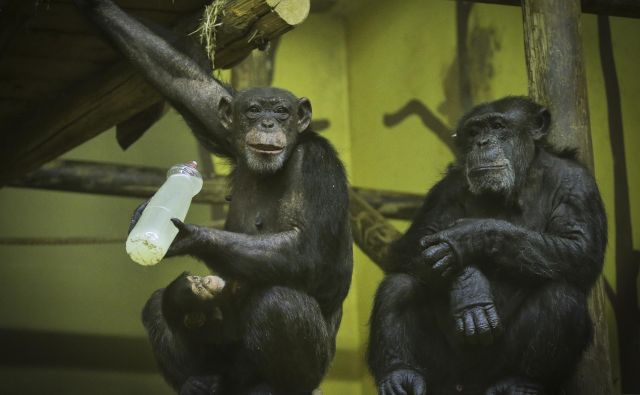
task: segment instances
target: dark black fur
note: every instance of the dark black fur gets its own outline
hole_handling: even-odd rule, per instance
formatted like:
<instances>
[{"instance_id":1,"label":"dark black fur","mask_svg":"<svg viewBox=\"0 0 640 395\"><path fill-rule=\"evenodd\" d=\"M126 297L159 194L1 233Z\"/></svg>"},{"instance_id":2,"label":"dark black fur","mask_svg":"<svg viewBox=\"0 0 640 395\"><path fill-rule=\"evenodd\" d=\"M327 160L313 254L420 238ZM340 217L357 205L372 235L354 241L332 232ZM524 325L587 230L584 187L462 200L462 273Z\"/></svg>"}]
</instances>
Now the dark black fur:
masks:
<instances>
[{"instance_id":1,"label":"dark black fur","mask_svg":"<svg viewBox=\"0 0 640 395\"><path fill-rule=\"evenodd\" d=\"M342 303L349 289L352 267L352 244L347 211L348 200L347 183L343 167L330 143L309 129L311 107L308 100L297 98L287 91L273 88L256 88L235 93L222 86L204 69L107 0L75 0L81 9L100 27L114 44L167 98L184 117L199 140L213 152L230 158L234 166L232 177L232 195L225 230L210 229L173 220L180 232L167 255L189 254L203 261L227 282L223 291L210 298L201 277L181 275L166 288L155 292L144 307L143 320L164 377L180 394L308 394L319 385L335 352L335 337L341 320ZM145 206L141 206L134 216L134 223Z\"/></svg>"},{"instance_id":2,"label":"dark black fur","mask_svg":"<svg viewBox=\"0 0 640 395\"><path fill-rule=\"evenodd\" d=\"M389 260L391 269L378 290L372 317L368 361L382 395L417 394L553 394L570 375L591 338L592 325L587 308L587 295L602 269L607 234L606 217L595 181L586 169L574 161L551 153L543 147L550 120L548 111L526 98L509 97L476 107L461 120L457 134L460 156L443 179L430 190L422 208L404 236L392 245Z\"/></svg>"}]
</instances>

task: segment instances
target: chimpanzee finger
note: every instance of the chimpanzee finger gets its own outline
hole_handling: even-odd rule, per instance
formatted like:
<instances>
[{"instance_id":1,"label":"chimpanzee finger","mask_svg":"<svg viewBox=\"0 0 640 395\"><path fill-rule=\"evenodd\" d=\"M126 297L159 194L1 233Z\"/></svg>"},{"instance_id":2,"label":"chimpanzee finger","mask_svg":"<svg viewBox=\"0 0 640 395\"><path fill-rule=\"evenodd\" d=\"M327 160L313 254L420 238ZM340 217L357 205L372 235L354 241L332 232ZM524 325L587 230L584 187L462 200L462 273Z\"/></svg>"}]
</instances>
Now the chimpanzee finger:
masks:
<instances>
[{"instance_id":1,"label":"chimpanzee finger","mask_svg":"<svg viewBox=\"0 0 640 395\"><path fill-rule=\"evenodd\" d=\"M452 278L455 275L456 271L453 265L449 264L449 265L441 274L443 278L448 279Z\"/></svg>"},{"instance_id":2,"label":"chimpanzee finger","mask_svg":"<svg viewBox=\"0 0 640 395\"><path fill-rule=\"evenodd\" d=\"M190 251L193 244L193 239L190 237L185 237L183 238L177 238L173 241L165 255L167 257L171 257L185 254Z\"/></svg>"},{"instance_id":3,"label":"chimpanzee finger","mask_svg":"<svg viewBox=\"0 0 640 395\"><path fill-rule=\"evenodd\" d=\"M384 382L378 386L378 389L379 395L393 395L392 391L391 393L390 385L388 382Z\"/></svg>"},{"instance_id":4,"label":"chimpanzee finger","mask_svg":"<svg viewBox=\"0 0 640 395\"><path fill-rule=\"evenodd\" d=\"M431 234L433 235L428 235L421 238L419 242L420 246L423 248L436 244L441 243L442 241L438 234Z\"/></svg>"},{"instance_id":5,"label":"chimpanzee finger","mask_svg":"<svg viewBox=\"0 0 640 395\"><path fill-rule=\"evenodd\" d=\"M130 222L128 230L128 234L131 233L131 232L137 223L142 214L144 210L147 206L149 202L149 199L141 204L135 209L131 219Z\"/></svg>"},{"instance_id":6,"label":"chimpanzee finger","mask_svg":"<svg viewBox=\"0 0 640 395\"><path fill-rule=\"evenodd\" d=\"M392 380L390 384L391 384L391 393L395 395L408 395L403 385L403 383L397 380Z\"/></svg>"},{"instance_id":7,"label":"chimpanzee finger","mask_svg":"<svg viewBox=\"0 0 640 395\"><path fill-rule=\"evenodd\" d=\"M465 333L465 325L463 320L462 317L456 317L455 320L455 330L458 335L463 336Z\"/></svg>"},{"instance_id":8,"label":"chimpanzee finger","mask_svg":"<svg viewBox=\"0 0 640 395\"><path fill-rule=\"evenodd\" d=\"M448 243L438 243L440 244L433 245L425 249L422 254L425 259L427 263L434 263L441 259L450 254L450 249Z\"/></svg>"},{"instance_id":9,"label":"chimpanzee finger","mask_svg":"<svg viewBox=\"0 0 640 395\"><path fill-rule=\"evenodd\" d=\"M187 232L189 231L188 227L189 226L180 220L181 219L175 218L171 218L171 221L178 230L182 232Z\"/></svg>"},{"instance_id":10,"label":"chimpanzee finger","mask_svg":"<svg viewBox=\"0 0 640 395\"><path fill-rule=\"evenodd\" d=\"M476 343L475 337L476 331L474 320L472 312L471 313L470 311L465 313L464 317L465 331L465 335L468 339L469 343L474 344Z\"/></svg>"},{"instance_id":11,"label":"chimpanzee finger","mask_svg":"<svg viewBox=\"0 0 640 395\"><path fill-rule=\"evenodd\" d=\"M481 308L477 308L473 310L474 321L479 344L486 345L491 344L493 339L490 326L487 318L485 315L485 310Z\"/></svg>"},{"instance_id":12,"label":"chimpanzee finger","mask_svg":"<svg viewBox=\"0 0 640 395\"><path fill-rule=\"evenodd\" d=\"M501 333L503 328L502 327L501 321L497 312L497 311L493 305L492 305L485 307L486 316L487 316L489 324L496 334L497 333Z\"/></svg>"},{"instance_id":13,"label":"chimpanzee finger","mask_svg":"<svg viewBox=\"0 0 640 395\"><path fill-rule=\"evenodd\" d=\"M453 265L454 259L452 255L447 255L436 262L432 267L435 272L440 274L442 277L447 278L451 276L455 271Z\"/></svg>"},{"instance_id":14,"label":"chimpanzee finger","mask_svg":"<svg viewBox=\"0 0 640 395\"><path fill-rule=\"evenodd\" d=\"M413 391L412 395L425 395L426 393L426 386L424 381L420 379L421 380L414 380L413 385L412 391Z\"/></svg>"},{"instance_id":15,"label":"chimpanzee finger","mask_svg":"<svg viewBox=\"0 0 640 395\"><path fill-rule=\"evenodd\" d=\"M378 384L378 394L381 395L386 395L388 394L388 390L387 389L388 383L385 381Z\"/></svg>"}]
</instances>

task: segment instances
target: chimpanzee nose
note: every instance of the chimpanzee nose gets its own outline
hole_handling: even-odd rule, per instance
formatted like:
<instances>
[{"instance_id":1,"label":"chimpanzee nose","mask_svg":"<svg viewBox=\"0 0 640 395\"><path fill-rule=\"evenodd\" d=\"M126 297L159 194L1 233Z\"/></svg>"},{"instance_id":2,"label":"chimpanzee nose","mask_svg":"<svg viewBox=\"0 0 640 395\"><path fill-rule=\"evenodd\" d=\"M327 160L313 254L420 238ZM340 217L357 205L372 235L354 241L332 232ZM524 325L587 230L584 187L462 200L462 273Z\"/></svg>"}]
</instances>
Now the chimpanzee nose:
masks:
<instances>
[{"instance_id":1,"label":"chimpanzee nose","mask_svg":"<svg viewBox=\"0 0 640 395\"><path fill-rule=\"evenodd\" d=\"M490 141L490 138L485 136L481 137L477 140L477 144L480 148L481 147L488 145Z\"/></svg>"},{"instance_id":2,"label":"chimpanzee nose","mask_svg":"<svg viewBox=\"0 0 640 395\"><path fill-rule=\"evenodd\" d=\"M262 126L266 128L272 128L274 125L274 120L270 119L263 119L261 123Z\"/></svg>"}]
</instances>

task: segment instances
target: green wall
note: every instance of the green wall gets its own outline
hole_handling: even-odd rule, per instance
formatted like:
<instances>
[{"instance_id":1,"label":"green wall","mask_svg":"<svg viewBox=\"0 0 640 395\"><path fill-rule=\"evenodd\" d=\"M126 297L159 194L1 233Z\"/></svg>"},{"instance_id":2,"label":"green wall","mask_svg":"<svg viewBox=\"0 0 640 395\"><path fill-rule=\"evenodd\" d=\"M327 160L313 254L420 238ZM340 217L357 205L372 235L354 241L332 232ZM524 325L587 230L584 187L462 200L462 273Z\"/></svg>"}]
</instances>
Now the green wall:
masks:
<instances>
[{"instance_id":1,"label":"green wall","mask_svg":"<svg viewBox=\"0 0 640 395\"><path fill-rule=\"evenodd\" d=\"M458 88L458 65L456 59L455 2L411 0L400 2L373 0L355 2L345 15L313 14L302 26L284 36L279 47L275 67L274 84L311 99L315 119L328 119L330 126L323 134L332 140L347 167L352 185L423 193L439 179L453 157L449 149L414 115L393 127L384 126L383 114L395 112L411 99L418 99L446 125L453 126L462 111ZM204 273L204 267L187 258L170 260L148 269L136 265L127 258L122 244L98 246L36 247L0 247L0 328L142 340L144 334L138 315L151 290L163 286L184 269ZM0 193L0 236L123 236L130 216L140 200L5 188ZM469 24L473 84L472 95L475 102L494 99L509 94L526 94L526 77L520 9L515 7L474 5ZM110 394L171 393L157 374L128 368L129 360L123 360L121 369L102 370L48 366L38 368L0 367L0 394L34 394L46 389L49 394L99 393ZM356 247L353 286L346 301L336 360L322 387L326 395L375 393L364 362L371 302L382 273ZM172 164L197 158L196 144L179 116L171 111L126 153L117 148L113 129L65 155L69 158L167 167ZM640 176L640 136L632 126L640 124L640 114L635 108L640 101L640 80L635 75L640 59L640 21L612 17L612 30L623 108L632 223L640 226ZM600 66L595 16L584 16L583 29L596 173L610 219L614 214L612 165L602 73ZM610 241L605 272L610 282L615 285L615 226L610 222ZM197 223L208 223L208 207L194 204L187 220ZM633 234L634 247L640 247L640 231ZM403 230L408 223L395 220L394 225ZM95 360L105 359L105 355L94 355Z\"/></svg>"}]
</instances>

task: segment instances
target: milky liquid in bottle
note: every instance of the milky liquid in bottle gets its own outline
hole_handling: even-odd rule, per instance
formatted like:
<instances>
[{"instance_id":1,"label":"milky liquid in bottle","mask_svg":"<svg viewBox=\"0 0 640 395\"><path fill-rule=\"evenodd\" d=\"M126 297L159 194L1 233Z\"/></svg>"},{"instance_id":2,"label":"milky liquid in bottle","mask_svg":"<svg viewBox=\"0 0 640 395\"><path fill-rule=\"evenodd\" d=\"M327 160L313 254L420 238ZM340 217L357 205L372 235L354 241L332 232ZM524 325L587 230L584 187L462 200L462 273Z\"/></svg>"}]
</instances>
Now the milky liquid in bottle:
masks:
<instances>
[{"instance_id":1,"label":"milky liquid in bottle","mask_svg":"<svg viewBox=\"0 0 640 395\"><path fill-rule=\"evenodd\" d=\"M198 163L194 162L176 165L170 168L165 182L150 200L135 226L130 233L126 242L126 251L133 261L144 266L155 265L164 257L169 247L179 231L169 219L177 218L183 221L188 211L192 198L201 190L203 183L202 177L196 168Z\"/></svg>"}]
</instances>

